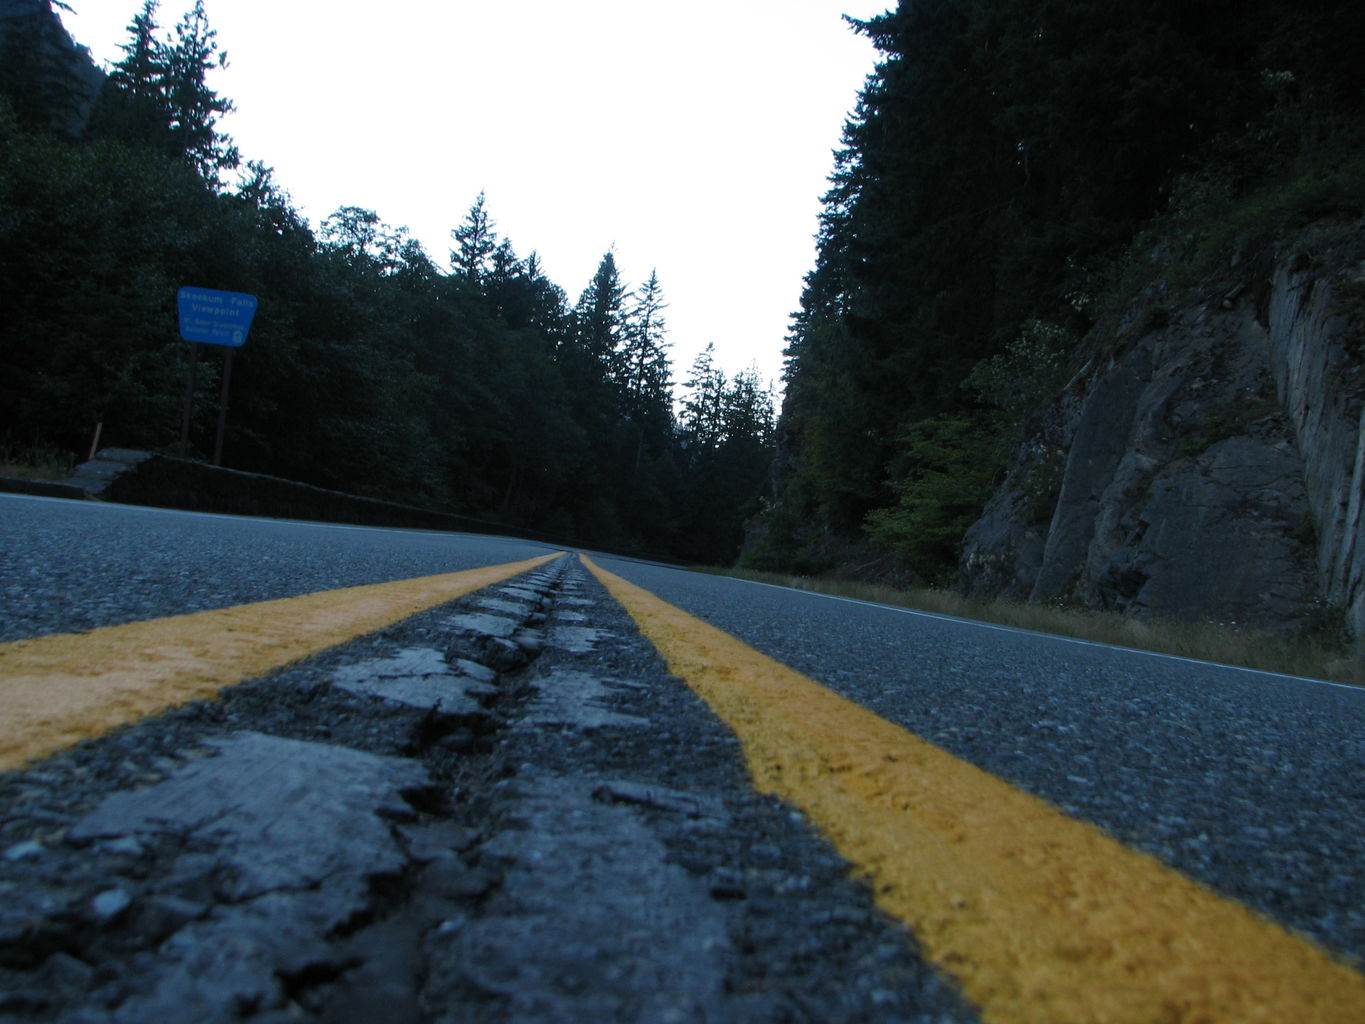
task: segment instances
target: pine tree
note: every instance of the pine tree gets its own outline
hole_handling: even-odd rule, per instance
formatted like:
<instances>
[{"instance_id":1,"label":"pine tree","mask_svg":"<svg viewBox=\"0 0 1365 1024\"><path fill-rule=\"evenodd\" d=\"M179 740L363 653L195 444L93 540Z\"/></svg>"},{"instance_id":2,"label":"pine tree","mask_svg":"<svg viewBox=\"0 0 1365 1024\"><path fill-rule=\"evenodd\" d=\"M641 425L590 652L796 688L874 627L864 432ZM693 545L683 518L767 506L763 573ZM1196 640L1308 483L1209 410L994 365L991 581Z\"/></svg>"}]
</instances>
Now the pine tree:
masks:
<instances>
[{"instance_id":1,"label":"pine tree","mask_svg":"<svg viewBox=\"0 0 1365 1024\"><path fill-rule=\"evenodd\" d=\"M725 413L727 382L725 375L714 363L714 343L710 343L694 360L689 377L683 384L689 393L683 403L681 428L690 453L695 459L698 452L717 447L725 434Z\"/></svg>"},{"instance_id":2,"label":"pine tree","mask_svg":"<svg viewBox=\"0 0 1365 1024\"><path fill-rule=\"evenodd\" d=\"M485 282L484 294L506 327L516 330L529 329L535 334L547 354L552 353L563 344L566 335L568 314L564 292L545 277L536 252L522 261L516 256L510 241L502 240L493 255L491 270Z\"/></svg>"},{"instance_id":3,"label":"pine tree","mask_svg":"<svg viewBox=\"0 0 1365 1024\"><path fill-rule=\"evenodd\" d=\"M566 292L546 276L537 253L533 251L523 263L521 282L525 294L513 326L533 327L547 344L547 351L552 352L562 345L569 331L570 314Z\"/></svg>"},{"instance_id":4,"label":"pine tree","mask_svg":"<svg viewBox=\"0 0 1365 1024\"><path fill-rule=\"evenodd\" d=\"M627 316L615 364L617 384L625 402L628 417L660 438L671 429L671 365L667 354L666 323L663 313L666 306L656 272L651 272L649 280L637 290Z\"/></svg>"},{"instance_id":5,"label":"pine tree","mask_svg":"<svg viewBox=\"0 0 1365 1024\"><path fill-rule=\"evenodd\" d=\"M220 52L201 0L197 0L174 29L174 43L161 39L156 18L160 0L147 0L127 27L128 40L122 47L124 56L111 70L92 122L92 131L99 136L145 145L176 159L184 160L203 178L216 186L221 172L237 167L241 158L231 138L217 130L219 118L235 109L231 100L219 96L207 83L210 72L227 66L227 54Z\"/></svg>"},{"instance_id":6,"label":"pine tree","mask_svg":"<svg viewBox=\"0 0 1365 1024\"><path fill-rule=\"evenodd\" d=\"M227 67L227 54L219 50L216 39L217 33L210 26L204 8L204 0L196 0L175 28L175 43L166 50L166 75L162 90L169 116L170 134L175 153L187 161L207 180L213 181L221 171L236 167L240 163L239 153L231 139L217 130L218 118L233 111L235 107L231 100L220 96L206 84L209 72Z\"/></svg>"},{"instance_id":7,"label":"pine tree","mask_svg":"<svg viewBox=\"0 0 1365 1024\"><path fill-rule=\"evenodd\" d=\"M584 355L603 377L614 377L618 353L624 336L626 319L625 310L626 290L620 279L613 252L608 251L603 257L591 282L581 295L574 312L574 340L578 351Z\"/></svg>"},{"instance_id":8,"label":"pine tree","mask_svg":"<svg viewBox=\"0 0 1365 1024\"><path fill-rule=\"evenodd\" d=\"M523 264L516 254L510 239L503 238L498 243L489 262L489 267L483 281L483 290L499 317L509 326L520 315L525 286Z\"/></svg>"},{"instance_id":9,"label":"pine tree","mask_svg":"<svg viewBox=\"0 0 1365 1024\"><path fill-rule=\"evenodd\" d=\"M112 67L103 87L92 121L92 133L98 136L148 146L162 152L169 151L168 127L170 116L164 92L169 70L168 46L159 36L157 17L159 0L144 0L143 6L126 27L127 40L121 47L124 56Z\"/></svg>"},{"instance_id":10,"label":"pine tree","mask_svg":"<svg viewBox=\"0 0 1365 1024\"><path fill-rule=\"evenodd\" d=\"M494 222L486 210L485 193L481 191L461 226L451 232L457 246L451 251L451 264L455 274L475 285L481 285L493 268L493 259L499 248L499 241Z\"/></svg>"},{"instance_id":11,"label":"pine tree","mask_svg":"<svg viewBox=\"0 0 1365 1024\"><path fill-rule=\"evenodd\" d=\"M748 445L760 450L772 446L775 422L774 400L771 389L764 386L756 366L752 365L747 369L735 375L723 392L722 411L723 434L727 442Z\"/></svg>"},{"instance_id":12,"label":"pine tree","mask_svg":"<svg viewBox=\"0 0 1365 1024\"><path fill-rule=\"evenodd\" d=\"M125 56L111 70L109 81L135 100L154 105L154 109L161 109L162 89L169 72L167 47L157 36L159 29L156 18L160 0L144 0L143 6L126 28L129 34L129 40L120 47Z\"/></svg>"}]
</instances>

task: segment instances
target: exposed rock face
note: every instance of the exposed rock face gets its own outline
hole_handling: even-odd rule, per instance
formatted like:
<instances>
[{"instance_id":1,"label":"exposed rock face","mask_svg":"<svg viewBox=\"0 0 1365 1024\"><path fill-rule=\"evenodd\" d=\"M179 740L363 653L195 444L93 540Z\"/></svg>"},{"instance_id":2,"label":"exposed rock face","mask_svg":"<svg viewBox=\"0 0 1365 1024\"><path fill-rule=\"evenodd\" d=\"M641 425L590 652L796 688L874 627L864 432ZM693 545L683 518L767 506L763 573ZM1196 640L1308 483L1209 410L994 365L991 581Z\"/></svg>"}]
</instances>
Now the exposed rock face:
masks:
<instances>
[{"instance_id":1,"label":"exposed rock face","mask_svg":"<svg viewBox=\"0 0 1365 1024\"><path fill-rule=\"evenodd\" d=\"M1323 600L1347 609L1349 623L1357 636L1365 636L1365 588L1361 587L1365 563L1361 559L1363 473L1365 469L1365 371L1360 348L1359 323L1353 323L1330 279L1310 270L1280 266L1275 274L1269 318L1269 348L1279 399L1293 426L1300 450L1304 453L1304 477L1309 507L1319 530L1315 569ZM1336 285L1358 286L1365 277L1365 265L1357 251L1348 275Z\"/></svg>"},{"instance_id":2,"label":"exposed rock face","mask_svg":"<svg viewBox=\"0 0 1365 1024\"><path fill-rule=\"evenodd\" d=\"M1082 370L1013 457L1007 479L966 537L961 577L969 592L1037 601L1060 600L1156 617L1213 620L1291 628L1324 607L1341 609L1357 635L1365 635L1365 562L1356 558L1362 527L1362 475L1365 471L1364 371L1347 300L1365 274L1365 226L1324 226L1282 247L1280 258L1206 285L1199 299Z\"/></svg>"},{"instance_id":3,"label":"exposed rock face","mask_svg":"<svg viewBox=\"0 0 1365 1024\"><path fill-rule=\"evenodd\" d=\"M61 97L61 108L54 117L54 126L71 135L79 135L86 127L105 77L96 65L87 47L77 44L69 35L51 4L42 0L0 0L0 51L8 60L16 60L26 84L36 91L54 93Z\"/></svg>"}]
</instances>

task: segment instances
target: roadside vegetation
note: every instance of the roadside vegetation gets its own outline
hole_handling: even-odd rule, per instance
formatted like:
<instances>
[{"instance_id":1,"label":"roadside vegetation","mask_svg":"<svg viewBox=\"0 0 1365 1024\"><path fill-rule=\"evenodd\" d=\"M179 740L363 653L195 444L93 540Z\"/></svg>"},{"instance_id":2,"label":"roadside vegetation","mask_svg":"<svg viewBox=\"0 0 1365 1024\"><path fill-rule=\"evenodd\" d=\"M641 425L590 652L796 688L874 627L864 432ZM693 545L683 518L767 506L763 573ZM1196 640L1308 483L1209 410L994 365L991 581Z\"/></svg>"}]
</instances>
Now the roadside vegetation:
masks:
<instances>
[{"instance_id":1,"label":"roadside vegetation","mask_svg":"<svg viewBox=\"0 0 1365 1024\"><path fill-rule=\"evenodd\" d=\"M922 587L901 590L887 585L749 570L699 567L698 571L835 596L883 604L1119 646L1276 673L1365 685L1365 660L1352 656L1349 638L1339 625L1328 622L1291 638L1245 627L1235 623L1146 621L1116 613L1011 601L974 599L945 589Z\"/></svg>"},{"instance_id":2,"label":"roadside vegetation","mask_svg":"<svg viewBox=\"0 0 1365 1024\"><path fill-rule=\"evenodd\" d=\"M16 479L60 482L68 478L74 469L75 459L69 452L48 446L25 447L0 439L0 476Z\"/></svg>"},{"instance_id":3,"label":"roadside vegetation","mask_svg":"<svg viewBox=\"0 0 1365 1024\"><path fill-rule=\"evenodd\" d=\"M316 225L304 217L269 165L244 158L220 122L235 105L209 84L224 60L201 0L195 0L171 32L158 25L158 0L142 0L131 16L122 58L101 73L68 37L49 0L40 0L0 19L0 443L15 475L67 475L44 451L83 457L98 429L103 445L201 457L213 449L225 355L206 351L197 361L176 331L176 290L186 284L251 293L260 301L249 344L236 353L223 456L228 467L578 539L585 544L688 560L733 560L766 483L773 450L774 397L754 367L727 374L710 348L684 369L672 364L664 287L654 273L632 285L608 250L575 301L545 274L535 251L522 256L498 230L481 194L451 231L449 250L434 254L373 210L345 204ZM194 399L186 433L181 428L188 382Z\"/></svg>"},{"instance_id":4,"label":"roadside vegetation","mask_svg":"<svg viewBox=\"0 0 1365 1024\"><path fill-rule=\"evenodd\" d=\"M884 55L851 113L823 204L816 260L793 323L773 488L743 550L746 568L821 575L878 551L892 553L920 579L947 587L957 575L962 533L979 516L1020 433L1113 330L1155 279L1180 290L1237 261L1254 267L1281 231L1365 212L1365 80L1356 42L1365 34L1365 6L1340 0L1298 6L1247 0L1232 19L1220 4L1029 3L1022 0L914 0L852 25ZM1162 295L1149 309L1149 328L1172 314Z\"/></svg>"}]
</instances>

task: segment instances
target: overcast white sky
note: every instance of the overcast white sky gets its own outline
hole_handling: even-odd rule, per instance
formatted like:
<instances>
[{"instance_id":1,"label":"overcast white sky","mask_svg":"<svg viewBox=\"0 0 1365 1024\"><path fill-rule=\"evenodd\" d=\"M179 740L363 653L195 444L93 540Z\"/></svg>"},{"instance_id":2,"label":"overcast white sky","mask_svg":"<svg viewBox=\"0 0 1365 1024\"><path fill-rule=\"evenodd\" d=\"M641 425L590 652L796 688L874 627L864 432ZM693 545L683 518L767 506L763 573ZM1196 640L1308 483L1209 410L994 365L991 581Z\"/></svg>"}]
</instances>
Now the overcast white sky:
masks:
<instances>
[{"instance_id":1,"label":"overcast white sky","mask_svg":"<svg viewBox=\"0 0 1365 1024\"><path fill-rule=\"evenodd\" d=\"M869 41L851 31L840 15L864 18L892 7L892 0L393 0L381 4L348 0L206 0L206 10L230 63L211 83L239 108L223 124L246 158L266 162L314 226L343 204L374 209L389 225L406 226L442 266L449 260L450 236L482 189L497 227L522 256L538 251L547 275L575 301L611 246L626 284L635 287L656 268L665 294L675 379L684 379L696 353L714 341L721 366L732 375L754 362L765 379L778 381L789 314L797 308L803 276L813 265L816 218L844 120L877 56ZM61 15L71 34L103 63L115 62L141 0L69 0L76 12ZM193 0L162 0L158 19L170 30Z\"/></svg>"}]
</instances>

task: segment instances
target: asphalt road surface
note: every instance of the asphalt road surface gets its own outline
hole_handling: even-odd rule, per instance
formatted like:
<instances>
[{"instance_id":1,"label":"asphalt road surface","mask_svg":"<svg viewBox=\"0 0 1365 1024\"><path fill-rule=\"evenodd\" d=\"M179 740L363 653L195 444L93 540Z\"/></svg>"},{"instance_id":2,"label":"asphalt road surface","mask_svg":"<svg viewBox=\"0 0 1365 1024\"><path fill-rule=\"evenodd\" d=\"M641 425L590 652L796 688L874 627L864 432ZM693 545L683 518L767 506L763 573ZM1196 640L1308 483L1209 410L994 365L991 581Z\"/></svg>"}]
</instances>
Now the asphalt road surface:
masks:
<instances>
[{"instance_id":1,"label":"asphalt road surface","mask_svg":"<svg viewBox=\"0 0 1365 1024\"><path fill-rule=\"evenodd\" d=\"M1257 673L735 581L719 584L703 575L603 558L603 565L849 697L879 715L1086 820L1343 952L1365 958L1365 689Z\"/></svg>"},{"instance_id":2,"label":"asphalt road surface","mask_svg":"<svg viewBox=\"0 0 1365 1024\"><path fill-rule=\"evenodd\" d=\"M65 632L356 585L452 571L524 559L553 550L535 542L476 535L455 535L418 531L380 530L339 525L233 517L2 494L0 498L0 597L4 603L0 624L0 641L56 632Z\"/></svg>"},{"instance_id":3,"label":"asphalt road surface","mask_svg":"<svg viewBox=\"0 0 1365 1024\"><path fill-rule=\"evenodd\" d=\"M1028 869L990 882L1003 904L1056 861L1073 870L1048 814L1120 841L1076 861L1075 876L1136 849L1221 903L1249 907L1276 937L1324 955L1323 1003L1293 1019L1365 1020L1359 969L1365 936L1365 691L1090 645L596 555L594 564L687 614L660 632L575 556L555 558L249 678L213 699L181 703L0 774L0 1020L136 1020L1125 1021L1289 1019L1258 995L1245 1004L1178 958L1108 992L1068 990L1107 985L1087 958L1118 959L1132 933L1161 926L1088 906L1081 880L1069 911L1115 931L1108 951L1029 946L945 882L935 888L932 852L907 839L863 862L856 782L836 811L804 791L820 775L874 776L856 763L817 768L800 752L789 785L764 783L761 742L707 694L688 661L720 657L723 689L797 672L871 713L846 726L877 761L913 761L921 740L977 773L962 792L917 767L958 860L971 860L982 836L1024 829L992 786L1037 797L1042 845L1011 855ZM229 657L215 639L258 629L241 606L272 601L258 628L295 634L292 598L447 573L463 589L469 572L557 554L543 545L514 539L275 522L0 495L0 642L0 691L48 671L85 679L111 626L163 632L162 619L195 611L196 657ZM944 903L945 939L896 901L897 870ZM818 745L835 720L797 713L779 743ZM752 669L700 630L715 625L755 653ZM1221 979L1234 988L1265 966L1252 955ZM176 662L168 641L139 641L154 663ZM1172 935L1157 944L1207 946L1213 938ZM900 802L889 813L917 819L920 810ZM1150 997L1175 972L1174 996Z\"/></svg>"}]
</instances>

